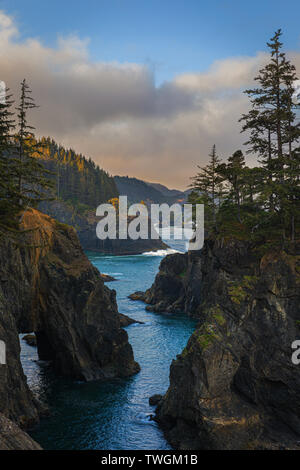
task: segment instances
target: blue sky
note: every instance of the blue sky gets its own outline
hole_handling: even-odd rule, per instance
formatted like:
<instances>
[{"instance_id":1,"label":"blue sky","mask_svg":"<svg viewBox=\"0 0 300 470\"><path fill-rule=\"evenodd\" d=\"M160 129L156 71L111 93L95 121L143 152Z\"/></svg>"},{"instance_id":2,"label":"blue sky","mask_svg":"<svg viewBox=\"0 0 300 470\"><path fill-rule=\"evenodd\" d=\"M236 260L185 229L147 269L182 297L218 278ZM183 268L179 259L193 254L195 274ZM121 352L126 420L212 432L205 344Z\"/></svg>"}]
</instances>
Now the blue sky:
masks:
<instances>
[{"instance_id":1,"label":"blue sky","mask_svg":"<svg viewBox=\"0 0 300 470\"><path fill-rule=\"evenodd\" d=\"M199 164L206 164L212 145L216 143L218 155L224 159L243 146L246 139L241 133L240 116L249 109L249 99L241 92L253 84L253 78L268 59L266 42L278 28L282 28L284 48L297 68L300 79L300 1L254 0L247 2L240 0L81 0L0 0L0 80L4 80L18 97L20 80L26 77L40 108L30 117L38 135L49 135L57 141L93 159L112 174L129 175L183 189L188 185ZM248 155L248 164L255 164L255 156Z\"/></svg>"},{"instance_id":2,"label":"blue sky","mask_svg":"<svg viewBox=\"0 0 300 470\"><path fill-rule=\"evenodd\" d=\"M279 27L283 28L286 48L290 50L299 50L300 44L300 5L298 0L281 1L275 0L254 0L247 2L240 0L113 0L53 0L49 1L33 0L2 0L0 4L0 8L14 17L21 33L21 39L36 37L45 45L54 47L58 36L66 36L74 33L80 37L90 39L89 50L91 59L97 61L108 61L144 63L155 69L155 77L158 84L184 72L203 71L215 60L236 56L253 55L258 51L263 49L266 39Z\"/></svg>"}]
</instances>

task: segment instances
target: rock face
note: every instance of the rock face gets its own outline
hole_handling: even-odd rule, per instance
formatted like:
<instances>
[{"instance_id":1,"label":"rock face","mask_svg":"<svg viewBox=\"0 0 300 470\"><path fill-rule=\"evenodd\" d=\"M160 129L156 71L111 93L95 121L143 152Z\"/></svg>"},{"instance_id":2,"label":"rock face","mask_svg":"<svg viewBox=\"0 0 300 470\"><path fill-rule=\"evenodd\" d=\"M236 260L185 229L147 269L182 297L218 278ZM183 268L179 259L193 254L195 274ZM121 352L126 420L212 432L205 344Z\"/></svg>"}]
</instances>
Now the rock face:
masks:
<instances>
[{"instance_id":1,"label":"rock face","mask_svg":"<svg viewBox=\"0 0 300 470\"><path fill-rule=\"evenodd\" d=\"M36 337L34 334L29 334L25 335L22 339L24 341L30 346L35 347L37 346L37 342Z\"/></svg>"},{"instance_id":2,"label":"rock face","mask_svg":"<svg viewBox=\"0 0 300 470\"><path fill-rule=\"evenodd\" d=\"M0 413L0 451L5 450L41 450L41 448L28 434L23 431L14 423L10 420L6 418Z\"/></svg>"},{"instance_id":3,"label":"rock face","mask_svg":"<svg viewBox=\"0 0 300 470\"><path fill-rule=\"evenodd\" d=\"M156 394L152 396L149 399L149 405L152 406L157 406L161 401L163 397L163 396L159 394Z\"/></svg>"},{"instance_id":4,"label":"rock face","mask_svg":"<svg viewBox=\"0 0 300 470\"><path fill-rule=\"evenodd\" d=\"M101 273L101 277L104 282L110 282L115 281L117 280L113 277L107 274Z\"/></svg>"},{"instance_id":5,"label":"rock face","mask_svg":"<svg viewBox=\"0 0 300 470\"><path fill-rule=\"evenodd\" d=\"M18 333L28 333L34 331L37 339L37 346L40 359L51 360L57 374L81 380L105 379L115 377L130 376L139 370L138 364L134 361L132 349L129 343L127 334L121 327L114 291L105 286L97 269L89 262L80 245L74 228L61 224L34 209L26 211L22 221L23 237L17 243L1 238L0 243L0 339L6 343L6 365L0 365L0 413L22 426L28 426L37 422L43 409L29 389L21 365Z\"/></svg>"},{"instance_id":6,"label":"rock face","mask_svg":"<svg viewBox=\"0 0 300 470\"><path fill-rule=\"evenodd\" d=\"M154 284L145 292L136 292L130 295L131 300L141 300L149 304L146 308L147 310L159 313L180 313L184 312L189 315L193 315L195 308L198 304L199 296L199 274L197 271L197 261L199 258L192 253L187 253L183 254L175 253L167 256L161 261L158 274L156 276Z\"/></svg>"},{"instance_id":7,"label":"rock face","mask_svg":"<svg viewBox=\"0 0 300 470\"><path fill-rule=\"evenodd\" d=\"M291 361L293 340L300 339L300 257L280 252L259 256L252 246L244 242L230 240L226 241L206 241L202 251L181 255L182 264L172 254L161 263L161 271L147 295L147 300L157 308L176 312L179 306L186 312L198 317L199 323L183 352L172 363L170 373L170 386L157 410L157 419L165 431L167 438L176 449L237 449L270 448L298 448L300 437L300 366L294 365ZM166 291L169 296L166 301L163 295Z\"/></svg>"},{"instance_id":8,"label":"rock face","mask_svg":"<svg viewBox=\"0 0 300 470\"><path fill-rule=\"evenodd\" d=\"M131 318L124 314L119 313L119 315L120 323L121 327L126 327L132 324L143 324L145 323Z\"/></svg>"},{"instance_id":9,"label":"rock face","mask_svg":"<svg viewBox=\"0 0 300 470\"><path fill-rule=\"evenodd\" d=\"M136 240L128 239L127 240L111 239L102 240L96 237L96 226L100 219L96 217L94 212L82 214L78 214L74 208L66 203L61 201L54 201L41 204L40 209L45 213L54 218L60 222L73 226L76 230L81 244L84 250L92 251L116 255L135 255L147 252L167 249L168 247L160 238L156 240L149 239L145 240L140 239Z\"/></svg>"}]
</instances>

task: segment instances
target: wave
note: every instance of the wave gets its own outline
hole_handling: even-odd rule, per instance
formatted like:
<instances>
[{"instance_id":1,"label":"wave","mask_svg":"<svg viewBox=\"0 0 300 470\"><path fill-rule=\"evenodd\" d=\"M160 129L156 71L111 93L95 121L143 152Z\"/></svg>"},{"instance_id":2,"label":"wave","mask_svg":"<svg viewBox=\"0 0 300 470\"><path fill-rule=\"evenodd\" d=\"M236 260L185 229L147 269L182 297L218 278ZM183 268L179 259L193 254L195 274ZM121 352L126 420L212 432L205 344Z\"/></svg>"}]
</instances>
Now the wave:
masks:
<instances>
[{"instance_id":1,"label":"wave","mask_svg":"<svg viewBox=\"0 0 300 470\"><path fill-rule=\"evenodd\" d=\"M183 253L179 251L174 249L168 248L169 249L153 251L145 252L141 255L146 256L158 256L162 257L166 256L170 254L179 253Z\"/></svg>"}]
</instances>

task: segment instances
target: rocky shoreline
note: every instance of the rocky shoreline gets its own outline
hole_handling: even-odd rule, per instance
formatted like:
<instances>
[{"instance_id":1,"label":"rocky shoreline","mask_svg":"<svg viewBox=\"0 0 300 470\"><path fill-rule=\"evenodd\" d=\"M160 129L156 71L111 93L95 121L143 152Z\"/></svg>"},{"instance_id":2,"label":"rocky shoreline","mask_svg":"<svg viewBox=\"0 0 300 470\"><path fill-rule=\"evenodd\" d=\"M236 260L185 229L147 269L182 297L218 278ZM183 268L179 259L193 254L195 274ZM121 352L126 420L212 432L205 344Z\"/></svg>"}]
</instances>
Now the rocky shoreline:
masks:
<instances>
[{"instance_id":1,"label":"rocky shoreline","mask_svg":"<svg viewBox=\"0 0 300 470\"><path fill-rule=\"evenodd\" d=\"M2 419L0 429L0 447L11 446L13 441L12 435L16 436L16 448L20 448L21 431L16 427L27 428L37 423L46 411L45 407L38 401L28 387L20 360L19 333L35 333L39 358L51 361L56 374L86 381L99 379L103 380L115 377L127 377L139 371L139 365L135 362L126 331L122 329L121 321L117 307L115 292L105 286L100 273L88 260L81 247L74 229L58 222L32 208L23 215L21 236L16 242L3 237L0 241L0 339L6 343L7 363L0 366L0 415ZM28 436L23 435L24 448L31 448L32 442ZM11 434L5 431L6 428L13 430ZM5 418L11 420L14 424L7 422Z\"/></svg>"},{"instance_id":2,"label":"rocky shoreline","mask_svg":"<svg viewBox=\"0 0 300 470\"><path fill-rule=\"evenodd\" d=\"M271 252L260 255L256 247L242 240L207 240L202 250L181 255L168 255L161 263L159 272L152 287L145 293L136 293L132 298L145 301L150 309L157 312L176 313L180 311L198 318L199 322L185 349L172 363L170 371L170 385L166 394L159 402L156 413L156 419L164 431L167 438L175 449L299 449L300 429L300 368L291 361L293 340L300 339L299 323L300 279L300 256L283 252Z\"/></svg>"},{"instance_id":3,"label":"rocky shoreline","mask_svg":"<svg viewBox=\"0 0 300 470\"><path fill-rule=\"evenodd\" d=\"M76 231L82 247L85 251L92 251L106 254L117 255L138 255L147 252L162 250L166 250L169 246L160 239L139 239L135 240L129 239L112 239L100 240L96 235L96 226L100 219L91 211L81 214L72 206L61 200L43 202L40 206L40 210L60 222L74 227ZM151 228L151 220L149 220L149 232Z\"/></svg>"}]
</instances>

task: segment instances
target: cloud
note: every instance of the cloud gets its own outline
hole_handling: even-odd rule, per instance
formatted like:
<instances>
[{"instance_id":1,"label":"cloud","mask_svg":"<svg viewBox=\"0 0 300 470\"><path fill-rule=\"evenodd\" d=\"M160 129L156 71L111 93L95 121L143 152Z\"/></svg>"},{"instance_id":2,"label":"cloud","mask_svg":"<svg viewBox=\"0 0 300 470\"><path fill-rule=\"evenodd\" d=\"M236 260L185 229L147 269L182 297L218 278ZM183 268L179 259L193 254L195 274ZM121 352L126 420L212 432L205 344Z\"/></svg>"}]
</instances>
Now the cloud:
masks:
<instances>
[{"instance_id":1,"label":"cloud","mask_svg":"<svg viewBox=\"0 0 300 470\"><path fill-rule=\"evenodd\" d=\"M32 112L32 122L36 127L38 135L50 135L62 144L72 147L93 159L112 174L126 174L152 181L158 181L174 187L186 187L189 183L189 176L195 172L197 164L205 162L211 146L215 143L221 155L227 156L242 145L245 138L240 135L239 116L247 109L248 103L241 90L253 83L253 78L266 59L264 52L252 57L237 57L215 62L207 72L182 74L156 88L153 71L144 64L92 62L88 54L89 41L73 35L66 38L59 37L55 48L47 47L35 37L20 42L18 29L13 19L0 11L0 47L1 77L13 91L17 99L20 81L25 77L33 90L33 95L41 108ZM300 66L299 53L293 53L294 57Z\"/></svg>"},{"instance_id":2,"label":"cloud","mask_svg":"<svg viewBox=\"0 0 300 470\"><path fill-rule=\"evenodd\" d=\"M240 89L240 87L253 83L253 78L260 67L262 67L266 60L267 55L264 53L259 53L254 57L245 57L231 58L216 61L207 72L202 73L184 74L174 79L176 84L194 91L209 92L216 92L217 90Z\"/></svg>"}]
</instances>

